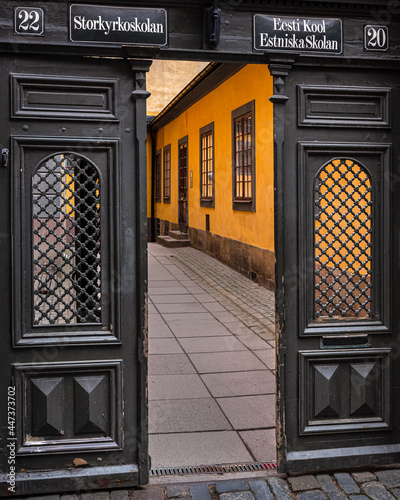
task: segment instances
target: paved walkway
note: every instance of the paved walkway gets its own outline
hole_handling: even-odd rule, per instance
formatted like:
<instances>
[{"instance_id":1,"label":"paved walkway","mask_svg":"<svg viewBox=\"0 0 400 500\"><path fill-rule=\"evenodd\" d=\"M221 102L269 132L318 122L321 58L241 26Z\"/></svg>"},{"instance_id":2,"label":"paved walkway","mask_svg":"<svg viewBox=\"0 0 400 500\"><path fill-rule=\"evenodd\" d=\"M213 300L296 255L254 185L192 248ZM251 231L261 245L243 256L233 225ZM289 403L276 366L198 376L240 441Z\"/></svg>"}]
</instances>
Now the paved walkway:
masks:
<instances>
[{"instance_id":1,"label":"paved walkway","mask_svg":"<svg viewBox=\"0 0 400 500\"><path fill-rule=\"evenodd\" d=\"M275 460L275 370L274 294L212 258L192 248L169 249L150 242L149 247L149 408L150 453L153 467L168 467L206 465Z\"/></svg>"}]
</instances>

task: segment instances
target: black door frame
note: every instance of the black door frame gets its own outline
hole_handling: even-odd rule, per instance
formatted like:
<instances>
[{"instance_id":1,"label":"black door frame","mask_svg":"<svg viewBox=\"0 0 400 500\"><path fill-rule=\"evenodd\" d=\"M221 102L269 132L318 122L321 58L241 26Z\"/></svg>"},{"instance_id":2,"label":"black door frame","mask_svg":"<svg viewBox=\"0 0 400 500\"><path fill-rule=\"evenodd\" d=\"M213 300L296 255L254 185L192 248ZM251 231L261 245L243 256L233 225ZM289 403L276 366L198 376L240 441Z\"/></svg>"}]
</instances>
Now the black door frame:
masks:
<instances>
[{"instance_id":1,"label":"black door frame","mask_svg":"<svg viewBox=\"0 0 400 500\"><path fill-rule=\"evenodd\" d=\"M74 94L74 83L85 79L88 68L96 77L97 90L102 79L110 98L103 100L110 111L109 121L101 117L85 120L75 108L75 116L60 116L63 110L51 111L38 107L33 118L25 116L22 122L9 114L10 107L6 106L1 128L2 148L9 146L9 162L2 170L3 186L11 186L3 200L8 221L2 220L5 236L1 250L6 267L2 282L4 296L11 297L3 288L8 285L14 296L11 319L11 300L4 300L2 361L6 376L2 377L0 391L7 396L8 387L15 387L17 453L16 465L29 471L29 475L18 469L10 476L14 453L1 453L0 496L27 495L120 487L121 481L126 487L147 484L149 475L147 383L147 268L146 117L146 75L152 61L127 59L119 61L49 56L49 60L57 61L57 72L42 65L38 56L28 58L23 53L12 57L1 54L5 67L13 67L4 88L21 89L26 80L35 85L38 74L49 82L47 89L50 97L62 86L64 92ZM33 238L31 234L32 181L30 175L48 157L58 157L60 151L73 152L84 158L95 156L100 177L102 225L102 268L107 271L101 274L101 307L114 312L104 314L103 323L45 325L35 329L21 304L25 297L32 304L32 283L23 291L24 275L30 273ZM81 425L71 424L64 442L64 421L76 418L80 411ZM34 425L42 437L37 444L29 438L30 424ZM74 417L68 416L62 407L64 400L74 407ZM89 467L73 467L74 456L88 463ZM116 247L104 238L109 233L119 239ZM1 418L7 418L7 405L0 405ZM30 418L37 408L41 400L43 407L36 417ZM10 434L3 436L5 445L12 442ZM11 270L11 241L13 245L13 276ZM103 416L106 431L99 433ZM58 460L58 472L49 470ZM20 221L24 221L26 231L20 231ZM13 102L13 113L22 101ZM97 435L93 440L90 435L94 428ZM24 187L13 191L21 182ZM20 250L28 254L23 259ZM15 482L15 489L8 489ZM10 200L13 195L13 211Z\"/></svg>"},{"instance_id":2,"label":"black door frame","mask_svg":"<svg viewBox=\"0 0 400 500\"><path fill-rule=\"evenodd\" d=\"M399 122L389 115L396 112L389 106L389 94L392 98L391 104L397 104L400 84L400 72L392 63L381 61L372 67L366 64L355 67L343 64L339 69L354 73L354 81L367 92L385 92L386 104L380 109L382 125L366 124L364 136L373 138L361 140L364 126L357 124L351 137L351 124L342 129L340 124L325 124L325 133L321 137L338 137L337 131L341 129L341 135L348 138L341 142L314 140L297 144L294 132L299 123L304 104L298 99L303 81L292 76L295 71L308 69L292 57L269 62L269 69L274 78L274 95L269 99L274 103L275 179L275 245L277 260L276 268L277 354L277 444L279 471L283 473L303 473L311 471L360 467L376 467L397 463L400 455L400 444L395 440L399 432L395 390L399 375L396 365L399 350L395 319L397 315L389 310L393 295L382 303L379 297L380 311L377 321L362 325L354 321L348 324L326 323L326 330L320 330L321 342L314 343L319 330L309 328L303 332L306 313L303 309L308 266L314 266L314 256L305 256L302 245L306 245L300 205L305 201L305 189L310 190L303 170L296 171L301 165L304 169L304 151L332 151L332 158L339 150L352 156L356 150L362 156L374 153L379 160L380 191L374 193L374 204L380 204L381 210L394 216L397 190L396 162L392 159L398 157L399 145L397 141ZM382 371L374 375L378 385L383 380L379 406L381 417L375 420L380 423L364 426L371 431L369 436L360 439L359 444L346 446L345 434L347 425L351 425L350 419L329 433L329 418L321 419L320 441L314 444L315 449L293 449L293 434L289 440L287 425L296 426L298 434L304 422L307 406L314 395L301 386L302 381L288 377L288 363L295 370L293 350L289 359L288 353L293 349L287 342L295 336L304 339L302 351L296 355L298 377L307 375L310 385L312 378L312 359L319 359L328 365L330 356L339 363L347 358L359 363L364 357L378 360ZM375 255L374 260L376 267L381 266L382 271L375 275L376 286L385 286L377 294L398 294L398 285L394 282L390 287L390 254L396 263L396 244L389 235L392 230L390 216L378 222L374 232L381 232L379 253L386 254L385 260ZM370 72L373 84L363 83L362 70ZM374 425L385 430L374 443ZM337 68L326 63L326 71L333 75ZM353 424L354 428L358 427L353 437L362 432L363 424ZM337 431L337 449L332 447L332 436ZM340 88L341 79L326 88ZM385 441L385 431L393 431L392 443L389 436ZM385 72L394 74L392 79L379 76ZM368 338L368 343L357 345L357 333L363 342ZM391 145L390 132L386 133L384 127L393 128ZM326 449L321 448L324 441L331 441ZM290 121L290 139L285 126ZM390 250L383 247L383 241L389 242ZM349 346L340 343L346 336ZM332 334L338 336L331 342L328 337ZM318 87L311 77L309 85ZM296 405L291 403L297 393ZM290 93L287 81L290 77Z\"/></svg>"}]
</instances>

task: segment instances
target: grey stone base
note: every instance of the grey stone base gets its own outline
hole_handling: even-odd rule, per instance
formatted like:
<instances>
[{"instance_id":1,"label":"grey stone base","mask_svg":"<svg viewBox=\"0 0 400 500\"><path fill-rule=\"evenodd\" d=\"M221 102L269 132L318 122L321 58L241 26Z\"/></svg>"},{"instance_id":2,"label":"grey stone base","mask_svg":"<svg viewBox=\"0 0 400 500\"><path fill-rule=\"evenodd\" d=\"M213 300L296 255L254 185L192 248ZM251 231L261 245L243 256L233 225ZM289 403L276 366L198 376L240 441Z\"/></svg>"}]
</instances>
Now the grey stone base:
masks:
<instances>
[{"instance_id":1,"label":"grey stone base","mask_svg":"<svg viewBox=\"0 0 400 500\"><path fill-rule=\"evenodd\" d=\"M275 256L274 252L205 231L188 227L188 232L191 246L217 259L233 268L267 289L271 290L275 290ZM160 236L168 235L175 231L179 231L179 225L175 223L160 219L155 219L156 235Z\"/></svg>"},{"instance_id":2,"label":"grey stone base","mask_svg":"<svg viewBox=\"0 0 400 500\"><path fill-rule=\"evenodd\" d=\"M274 274L275 272L275 256L274 252L254 246L235 240L217 235L210 232L192 228L188 228L188 232L191 246L204 252L214 257L245 275L262 286L270 290L275 288Z\"/></svg>"}]
</instances>

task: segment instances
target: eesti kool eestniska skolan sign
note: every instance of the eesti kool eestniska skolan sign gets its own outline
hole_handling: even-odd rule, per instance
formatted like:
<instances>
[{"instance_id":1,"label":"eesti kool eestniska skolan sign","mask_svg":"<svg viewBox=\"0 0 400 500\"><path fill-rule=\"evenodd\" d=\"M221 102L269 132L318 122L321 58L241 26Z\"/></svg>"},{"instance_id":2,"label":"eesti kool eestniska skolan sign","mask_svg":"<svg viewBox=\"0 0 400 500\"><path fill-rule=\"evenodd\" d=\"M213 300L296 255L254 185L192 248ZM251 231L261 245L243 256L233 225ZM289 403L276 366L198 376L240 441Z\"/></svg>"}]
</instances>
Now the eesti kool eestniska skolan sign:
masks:
<instances>
[{"instance_id":1,"label":"eesti kool eestniska skolan sign","mask_svg":"<svg viewBox=\"0 0 400 500\"><path fill-rule=\"evenodd\" d=\"M266 51L273 50L299 52L312 52L338 54L342 54L342 23L340 19L324 18L292 17L272 16L257 14L253 18L253 37L254 49Z\"/></svg>"},{"instance_id":2,"label":"eesti kool eestniska skolan sign","mask_svg":"<svg viewBox=\"0 0 400 500\"><path fill-rule=\"evenodd\" d=\"M72 4L70 8L69 29L71 42L77 42L125 44L164 46L168 44L167 27L167 15L165 9L151 8L114 7L78 4Z\"/></svg>"}]
</instances>

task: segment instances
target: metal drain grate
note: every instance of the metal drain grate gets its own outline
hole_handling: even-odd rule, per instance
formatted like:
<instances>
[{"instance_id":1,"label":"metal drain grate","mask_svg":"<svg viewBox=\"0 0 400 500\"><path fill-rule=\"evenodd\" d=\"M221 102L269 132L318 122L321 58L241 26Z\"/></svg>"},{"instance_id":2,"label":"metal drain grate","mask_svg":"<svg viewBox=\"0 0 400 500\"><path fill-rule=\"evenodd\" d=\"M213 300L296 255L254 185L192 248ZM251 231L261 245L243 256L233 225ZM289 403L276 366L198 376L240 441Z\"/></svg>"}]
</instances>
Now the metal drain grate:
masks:
<instances>
[{"instance_id":1,"label":"metal drain grate","mask_svg":"<svg viewBox=\"0 0 400 500\"><path fill-rule=\"evenodd\" d=\"M184 475L191 474L221 474L241 472L253 472L269 470L276 470L277 466L276 462L271 462L267 463L261 462L255 462L257 463L237 464L216 465L204 466L167 467L159 468L154 468L150 469L150 476Z\"/></svg>"}]
</instances>

